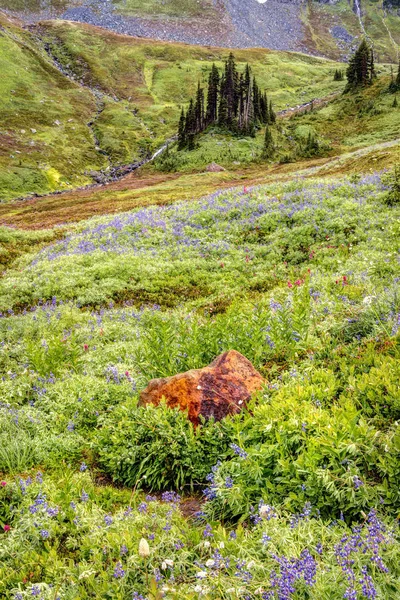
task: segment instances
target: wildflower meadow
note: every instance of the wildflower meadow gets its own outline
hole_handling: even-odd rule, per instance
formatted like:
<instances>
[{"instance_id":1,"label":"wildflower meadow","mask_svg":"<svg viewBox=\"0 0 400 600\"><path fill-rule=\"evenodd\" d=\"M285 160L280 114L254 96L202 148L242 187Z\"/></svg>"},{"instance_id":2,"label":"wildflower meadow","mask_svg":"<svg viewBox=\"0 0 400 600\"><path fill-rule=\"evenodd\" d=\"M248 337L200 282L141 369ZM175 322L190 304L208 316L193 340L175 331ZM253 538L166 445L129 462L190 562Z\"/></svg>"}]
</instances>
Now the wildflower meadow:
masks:
<instances>
[{"instance_id":1,"label":"wildflower meadow","mask_svg":"<svg viewBox=\"0 0 400 600\"><path fill-rule=\"evenodd\" d=\"M400 204L386 201L391 188L385 173L336 179L295 179L289 182L228 190L197 200L92 219L60 230L56 241L22 255L0 280L0 597L9 600L78 600L100 598L118 600L200 599L287 600L398 600L400 596L400 542L398 522L400 511L400 293ZM184 412L161 406L138 406L138 397L149 381L207 365L219 354L232 348L244 354L265 378L265 386L241 413L194 427Z\"/></svg>"}]
</instances>

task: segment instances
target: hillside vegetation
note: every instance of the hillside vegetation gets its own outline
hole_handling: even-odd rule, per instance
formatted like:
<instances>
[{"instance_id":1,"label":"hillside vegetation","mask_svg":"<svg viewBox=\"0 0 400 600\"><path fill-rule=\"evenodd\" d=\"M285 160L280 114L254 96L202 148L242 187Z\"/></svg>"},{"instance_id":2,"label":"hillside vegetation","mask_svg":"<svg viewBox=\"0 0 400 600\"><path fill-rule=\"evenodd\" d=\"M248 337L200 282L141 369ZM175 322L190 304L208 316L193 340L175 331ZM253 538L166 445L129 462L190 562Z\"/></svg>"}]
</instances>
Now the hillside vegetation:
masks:
<instances>
[{"instance_id":1,"label":"hillside vegetation","mask_svg":"<svg viewBox=\"0 0 400 600\"><path fill-rule=\"evenodd\" d=\"M37 32L27 33L3 19L4 27L0 37L3 78L0 103L0 117L3 124L3 137L0 182L0 195L3 200L92 183L91 172L99 172L112 165L136 162L163 144L167 138L176 133L181 105L189 100L199 81L205 81L213 61L221 66L228 53L222 50L152 42L103 33L93 28L65 23L46 23ZM261 86L267 90L277 109L310 100L317 95L323 97L340 86L332 80L335 63L301 55L272 52L265 50L238 51L237 58L242 69L247 61L251 64ZM69 79L58 71L44 50L44 43L57 62L74 80Z\"/></svg>"}]
</instances>

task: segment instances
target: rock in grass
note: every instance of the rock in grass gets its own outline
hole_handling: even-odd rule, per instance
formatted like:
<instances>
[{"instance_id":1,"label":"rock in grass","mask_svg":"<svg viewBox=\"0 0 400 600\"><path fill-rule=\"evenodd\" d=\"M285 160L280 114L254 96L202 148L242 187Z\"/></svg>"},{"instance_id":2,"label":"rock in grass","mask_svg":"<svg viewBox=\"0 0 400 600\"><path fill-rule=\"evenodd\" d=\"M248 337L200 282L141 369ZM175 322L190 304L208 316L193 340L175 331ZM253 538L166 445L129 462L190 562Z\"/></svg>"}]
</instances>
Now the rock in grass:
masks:
<instances>
[{"instance_id":1,"label":"rock in grass","mask_svg":"<svg viewBox=\"0 0 400 600\"><path fill-rule=\"evenodd\" d=\"M188 417L195 425L199 424L199 416L201 415L207 419L213 417L218 421L230 414L234 414L241 411L246 405L252 395L263 387L264 379L248 359L235 350L231 350L220 355L208 366L201 369L192 370L171 377L152 380L141 394L139 405L151 404L158 405L164 396L169 407L188 411Z\"/></svg>"},{"instance_id":2,"label":"rock in grass","mask_svg":"<svg viewBox=\"0 0 400 600\"><path fill-rule=\"evenodd\" d=\"M221 172L226 170L221 166L217 164L214 162L213 162L207 166L206 169L207 172Z\"/></svg>"}]
</instances>

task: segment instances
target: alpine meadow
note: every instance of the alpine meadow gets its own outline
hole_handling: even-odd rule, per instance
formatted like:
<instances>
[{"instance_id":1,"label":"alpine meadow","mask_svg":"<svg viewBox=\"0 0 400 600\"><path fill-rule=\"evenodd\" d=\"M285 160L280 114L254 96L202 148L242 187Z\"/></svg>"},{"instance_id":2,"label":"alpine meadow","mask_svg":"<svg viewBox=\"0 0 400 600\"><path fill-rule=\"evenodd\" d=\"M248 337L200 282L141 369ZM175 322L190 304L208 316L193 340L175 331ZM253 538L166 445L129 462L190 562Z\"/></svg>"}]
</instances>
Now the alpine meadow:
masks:
<instances>
[{"instance_id":1,"label":"alpine meadow","mask_svg":"<svg viewBox=\"0 0 400 600\"><path fill-rule=\"evenodd\" d=\"M15 600L400 600L400 1L396 0L38 0L0 0L0 599Z\"/></svg>"}]
</instances>

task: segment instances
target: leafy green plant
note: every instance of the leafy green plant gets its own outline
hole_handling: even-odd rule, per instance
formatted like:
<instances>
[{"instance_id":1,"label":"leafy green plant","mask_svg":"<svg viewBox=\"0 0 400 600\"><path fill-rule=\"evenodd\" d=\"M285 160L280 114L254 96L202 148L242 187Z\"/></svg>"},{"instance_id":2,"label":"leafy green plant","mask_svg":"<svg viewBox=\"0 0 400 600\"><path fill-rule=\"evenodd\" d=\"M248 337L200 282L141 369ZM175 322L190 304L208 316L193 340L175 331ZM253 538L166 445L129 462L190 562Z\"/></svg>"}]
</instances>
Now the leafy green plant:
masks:
<instances>
[{"instance_id":1,"label":"leafy green plant","mask_svg":"<svg viewBox=\"0 0 400 600\"><path fill-rule=\"evenodd\" d=\"M124 406L115 412L112 417L104 421L101 432L95 444L99 463L115 482L132 487L154 490L162 490L171 489L192 491L202 483L213 465L224 456L229 442L229 427L227 423L215 423L211 421L204 423L196 429L187 418L186 414L176 409L172 410L162 404L158 407L150 406L134 409Z\"/></svg>"}]
</instances>

